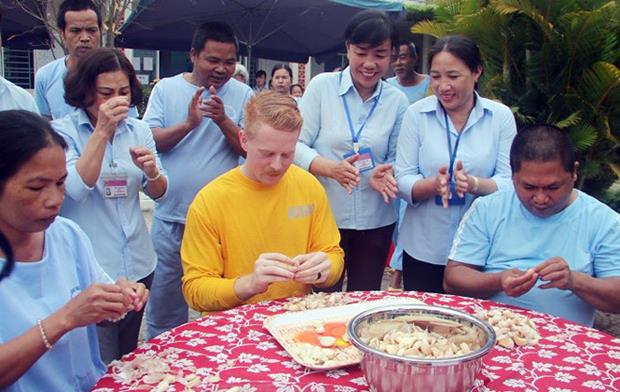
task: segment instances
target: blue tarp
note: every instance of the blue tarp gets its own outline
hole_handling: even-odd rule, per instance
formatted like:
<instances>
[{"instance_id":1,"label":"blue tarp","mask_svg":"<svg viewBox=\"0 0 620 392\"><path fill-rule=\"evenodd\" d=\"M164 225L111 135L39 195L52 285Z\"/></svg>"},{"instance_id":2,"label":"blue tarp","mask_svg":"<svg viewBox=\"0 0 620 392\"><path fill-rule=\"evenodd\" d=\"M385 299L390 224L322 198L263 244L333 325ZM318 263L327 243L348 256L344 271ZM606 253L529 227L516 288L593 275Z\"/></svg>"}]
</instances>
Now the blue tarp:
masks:
<instances>
[{"instance_id":1,"label":"blue tarp","mask_svg":"<svg viewBox=\"0 0 620 392\"><path fill-rule=\"evenodd\" d=\"M230 24L241 42L241 54L247 54L250 49L252 57L258 57L289 61L306 62L308 57L337 52L343 48L343 34L345 26L352 15L364 8L377 8L392 12L396 17L402 13L404 0L218 0L202 1L190 0L143 0L121 29L121 34L117 41L118 46L133 48L189 51L193 32L196 27L207 21L220 21Z\"/></svg>"}]
</instances>

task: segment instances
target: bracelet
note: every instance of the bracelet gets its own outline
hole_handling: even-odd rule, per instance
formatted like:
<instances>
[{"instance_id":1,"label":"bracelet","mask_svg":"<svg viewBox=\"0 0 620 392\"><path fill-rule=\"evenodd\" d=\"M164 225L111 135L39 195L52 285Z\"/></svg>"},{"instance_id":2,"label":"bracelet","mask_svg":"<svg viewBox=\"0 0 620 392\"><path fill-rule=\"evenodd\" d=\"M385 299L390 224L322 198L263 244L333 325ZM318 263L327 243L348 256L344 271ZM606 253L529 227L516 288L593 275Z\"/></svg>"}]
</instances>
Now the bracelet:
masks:
<instances>
[{"instance_id":1,"label":"bracelet","mask_svg":"<svg viewBox=\"0 0 620 392\"><path fill-rule=\"evenodd\" d=\"M474 181L474 185L470 191L470 193L474 193L477 192L480 182L479 184L479 179L475 176L470 176L472 177Z\"/></svg>"},{"instance_id":2,"label":"bracelet","mask_svg":"<svg viewBox=\"0 0 620 392\"><path fill-rule=\"evenodd\" d=\"M37 321L37 323L42 340L47 350L51 350L53 347L50 343L46 335L45 331L43 327L42 322L39 318Z\"/></svg>"},{"instance_id":3,"label":"bracelet","mask_svg":"<svg viewBox=\"0 0 620 392\"><path fill-rule=\"evenodd\" d=\"M153 178L147 176L146 178L148 182L153 182L158 180L161 176L161 172L157 172L159 173L156 176L152 177Z\"/></svg>"}]
</instances>

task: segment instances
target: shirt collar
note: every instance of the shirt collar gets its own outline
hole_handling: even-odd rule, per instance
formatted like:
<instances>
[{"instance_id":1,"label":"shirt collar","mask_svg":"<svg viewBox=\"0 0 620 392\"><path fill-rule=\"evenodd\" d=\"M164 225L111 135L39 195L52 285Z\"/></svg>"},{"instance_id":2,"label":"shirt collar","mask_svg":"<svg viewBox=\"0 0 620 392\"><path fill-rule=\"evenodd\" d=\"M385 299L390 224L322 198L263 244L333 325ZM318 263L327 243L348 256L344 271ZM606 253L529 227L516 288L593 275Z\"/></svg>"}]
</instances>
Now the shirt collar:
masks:
<instances>
[{"instance_id":1,"label":"shirt collar","mask_svg":"<svg viewBox=\"0 0 620 392\"><path fill-rule=\"evenodd\" d=\"M437 97L433 95L433 99L424 100L424 101L420 103L419 111L428 113L435 112L437 117L441 124L444 124L443 110L439 101ZM469 124L473 124L483 117L485 110L491 110L490 105L483 99L480 96L475 90L476 102L469 117L468 122Z\"/></svg>"},{"instance_id":2,"label":"shirt collar","mask_svg":"<svg viewBox=\"0 0 620 392\"><path fill-rule=\"evenodd\" d=\"M420 102L419 111L422 112L433 112L431 111L443 112L439 101L436 95L430 95L435 99L427 100ZM476 99L476 103L472 112L480 109L480 108L484 109L488 109L489 105L481 99L480 95L475 90L474 92Z\"/></svg>"},{"instance_id":3,"label":"shirt collar","mask_svg":"<svg viewBox=\"0 0 620 392\"><path fill-rule=\"evenodd\" d=\"M359 94L355 88L352 80L350 68L348 65L339 75L339 86L338 95L342 96L348 93L351 89L359 96ZM368 99L367 101L375 98L379 94L380 88L380 84L383 82L380 80L377 84L373 93Z\"/></svg>"}]
</instances>

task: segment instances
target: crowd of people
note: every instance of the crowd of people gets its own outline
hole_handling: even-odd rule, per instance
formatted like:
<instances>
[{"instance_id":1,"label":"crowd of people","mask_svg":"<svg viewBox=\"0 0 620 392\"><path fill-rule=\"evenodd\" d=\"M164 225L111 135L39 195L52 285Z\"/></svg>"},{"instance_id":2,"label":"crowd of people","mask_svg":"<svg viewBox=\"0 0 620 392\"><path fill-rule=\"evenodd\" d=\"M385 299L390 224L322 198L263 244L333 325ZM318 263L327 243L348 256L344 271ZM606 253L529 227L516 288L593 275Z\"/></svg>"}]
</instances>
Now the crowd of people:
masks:
<instances>
[{"instance_id":1,"label":"crowd of people","mask_svg":"<svg viewBox=\"0 0 620 392\"><path fill-rule=\"evenodd\" d=\"M287 64L274 66L269 83L265 71L256 72L254 89L248 86L248 71L237 63L239 44L231 27L213 20L196 28L189 53L193 70L159 80L151 94L142 120L136 114L143 94L131 63L120 50L100 48L102 21L98 7L90 0L63 0L57 22L68 55L41 68L35 76L35 98L0 76L0 306L5 316L0 324L0 390L88 390L105 371L105 364L135 349L144 313L149 339L188 321L188 307L207 313L265 300L306 294L316 290L338 290L379 290L391 244L397 244L390 264L397 270L391 286L414 290L487 298L552 314L592 326L594 309L620 313L620 215L575 187L578 165L569 137L554 125L538 124L519 131L509 107L480 95L477 88L484 69L477 43L465 36L446 36L436 41L429 53L429 76L416 72L418 56L415 44L400 40L393 22L383 11L362 10L350 20L344 31L348 67L314 77L304 91ZM155 202L150 235L139 206L140 190ZM391 67L396 76L385 79Z\"/></svg>"}]
</instances>

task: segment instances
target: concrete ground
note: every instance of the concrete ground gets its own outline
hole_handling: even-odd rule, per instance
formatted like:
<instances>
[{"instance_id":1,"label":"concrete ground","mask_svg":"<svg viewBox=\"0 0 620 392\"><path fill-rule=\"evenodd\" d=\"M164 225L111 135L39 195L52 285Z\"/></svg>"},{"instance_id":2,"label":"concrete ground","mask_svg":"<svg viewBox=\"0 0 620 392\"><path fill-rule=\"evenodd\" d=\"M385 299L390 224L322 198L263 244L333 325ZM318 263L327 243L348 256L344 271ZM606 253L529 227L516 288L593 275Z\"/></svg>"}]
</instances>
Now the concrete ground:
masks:
<instances>
[{"instance_id":1,"label":"concrete ground","mask_svg":"<svg viewBox=\"0 0 620 392\"><path fill-rule=\"evenodd\" d=\"M620 338L620 314L611 314L599 312L597 310L595 318L594 328L601 330L614 336ZM152 203L150 199L145 201L142 198L141 203L147 226L150 228L152 217ZM382 284L382 289L387 289L390 281L390 272L386 268ZM146 336L145 329L145 325L143 320L140 335L140 341L144 341ZM190 320L193 320L199 317L199 313L190 310ZM146 196L143 197L147 200Z\"/></svg>"}]
</instances>

